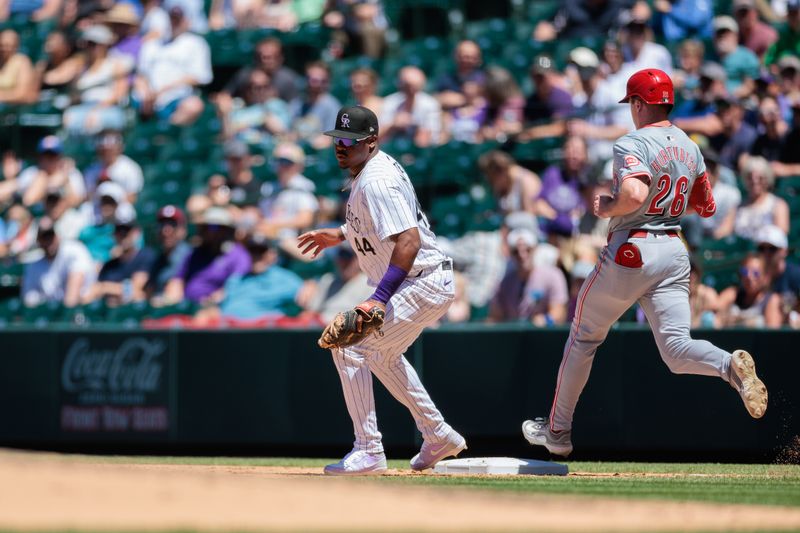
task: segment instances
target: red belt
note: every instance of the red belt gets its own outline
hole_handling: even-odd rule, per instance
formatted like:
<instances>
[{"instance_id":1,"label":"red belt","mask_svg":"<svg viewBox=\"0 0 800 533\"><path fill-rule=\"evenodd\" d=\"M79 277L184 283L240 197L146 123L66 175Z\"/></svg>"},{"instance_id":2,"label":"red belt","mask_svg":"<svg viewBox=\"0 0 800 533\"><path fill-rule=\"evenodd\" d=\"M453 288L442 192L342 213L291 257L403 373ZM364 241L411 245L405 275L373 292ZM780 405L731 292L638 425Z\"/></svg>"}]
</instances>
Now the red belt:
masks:
<instances>
[{"instance_id":1,"label":"red belt","mask_svg":"<svg viewBox=\"0 0 800 533\"><path fill-rule=\"evenodd\" d=\"M680 233L676 230L657 230L635 229L630 230L627 238L646 238L648 233L652 231L664 231L664 233L670 237L678 238ZM613 232L610 232L607 237L607 242L610 243Z\"/></svg>"},{"instance_id":2,"label":"red belt","mask_svg":"<svg viewBox=\"0 0 800 533\"><path fill-rule=\"evenodd\" d=\"M648 233L652 231L660 231L658 230L634 229L631 229L628 235L628 238L646 238ZM665 234L671 237L679 237L679 234L677 230L663 230Z\"/></svg>"}]
</instances>

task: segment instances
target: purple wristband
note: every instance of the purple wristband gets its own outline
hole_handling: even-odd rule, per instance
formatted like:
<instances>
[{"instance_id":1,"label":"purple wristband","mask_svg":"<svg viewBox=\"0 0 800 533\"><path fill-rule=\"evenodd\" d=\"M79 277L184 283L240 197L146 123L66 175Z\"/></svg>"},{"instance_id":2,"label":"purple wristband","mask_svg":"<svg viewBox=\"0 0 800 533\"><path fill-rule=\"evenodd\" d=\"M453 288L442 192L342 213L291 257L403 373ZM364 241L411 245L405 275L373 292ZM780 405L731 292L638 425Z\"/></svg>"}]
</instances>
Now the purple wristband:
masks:
<instances>
[{"instance_id":1,"label":"purple wristband","mask_svg":"<svg viewBox=\"0 0 800 533\"><path fill-rule=\"evenodd\" d=\"M378 301L386 305L408 275L408 272L394 265L390 264L385 274L370 299Z\"/></svg>"}]
</instances>

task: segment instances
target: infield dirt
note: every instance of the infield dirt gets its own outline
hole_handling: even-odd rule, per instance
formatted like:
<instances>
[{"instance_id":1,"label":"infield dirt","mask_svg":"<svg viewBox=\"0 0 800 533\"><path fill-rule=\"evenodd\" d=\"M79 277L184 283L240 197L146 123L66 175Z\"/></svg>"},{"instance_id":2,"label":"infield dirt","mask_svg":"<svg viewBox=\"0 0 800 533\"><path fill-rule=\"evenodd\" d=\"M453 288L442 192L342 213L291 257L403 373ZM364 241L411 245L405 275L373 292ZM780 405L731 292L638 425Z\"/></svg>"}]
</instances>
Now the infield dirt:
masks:
<instances>
[{"instance_id":1,"label":"infield dirt","mask_svg":"<svg viewBox=\"0 0 800 533\"><path fill-rule=\"evenodd\" d=\"M99 464L57 455L0 451L0 529L29 530L118 531L122 530L265 531L557 531L727 531L800 529L800 508L717 504L506 493L468 489L401 486L361 479L327 478L316 468L233 466ZM392 470L389 475L425 475Z\"/></svg>"}]
</instances>

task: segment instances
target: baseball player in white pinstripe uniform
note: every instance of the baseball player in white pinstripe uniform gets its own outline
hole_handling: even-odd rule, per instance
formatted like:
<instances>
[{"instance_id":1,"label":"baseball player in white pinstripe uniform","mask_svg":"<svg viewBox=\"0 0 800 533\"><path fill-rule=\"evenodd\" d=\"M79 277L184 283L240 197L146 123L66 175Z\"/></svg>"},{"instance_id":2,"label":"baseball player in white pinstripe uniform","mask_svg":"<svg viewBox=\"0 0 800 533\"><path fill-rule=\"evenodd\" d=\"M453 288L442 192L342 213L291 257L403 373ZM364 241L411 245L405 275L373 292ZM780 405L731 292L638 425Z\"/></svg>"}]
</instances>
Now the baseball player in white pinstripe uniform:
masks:
<instances>
[{"instance_id":1,"label":"baseball player in white pinstripe uniform","mask_svg":"<svg viewBox=\"0 0 800 533\"><path fill-rule=\"evenodd\" d=\"M355 345L331 350L342 384L346 405L354 426L355 438L354 449L339 462L325 467L325 473L333 475L379 474L386 470L386 460L377 423L372 384L372 374L378 377L394 397L409 409L424 440L421 450L411 461L411 468L418 471L430 468L443 458L456 455L466 448L466 440L446 423L403 354L425 327L433 324L444 314L454 298L452 261L442 253L421 209L408 175L398 162L377 147L378 121L373 112L361 106L343 107L337 115L336 128L324 133L333 137L338 167L350 170L351 190L347 204L346 221L340 228L314 230L298 237L298 247L315 257L324 249L346 240L356 253L360 266L376 291L365 303L369 306L377 305L386 312L382 335L369 337Z\"/></svg>"},{"instance_id":2,"label":"baseball player in white pinstripe uniform","mask_svg":"<svg viewBox=\"0 0 800 533\"><path fill-rule=\"evenodd\" d=\"M688 251L679 236L680 218L690 209L705 218L713 215L716 208L700 150L683 132L668 121L674 98L672 81L665 72L655 69L645 69L632 74L627 84L627 93L621 103L629 103L632 117L637 129L619 139L614 147L612 196L602 195L595 198L594 212L598 217L610 218L608 243L592 273L581 288L575 315L559 371L550 417L524 421L522 427L523 435L531 444L544 446L553 454L567 456L572 450L571 432L574 409L589 376L594 355L613 323L637 300L647 316L663 360L673 372L721 377L739 393L749 414L756 419L762 417L767 407L767 388L757 376L752 356L743 349L730 353L702 340L690 338L689 269Z\"/></svg>"}]
</instances>

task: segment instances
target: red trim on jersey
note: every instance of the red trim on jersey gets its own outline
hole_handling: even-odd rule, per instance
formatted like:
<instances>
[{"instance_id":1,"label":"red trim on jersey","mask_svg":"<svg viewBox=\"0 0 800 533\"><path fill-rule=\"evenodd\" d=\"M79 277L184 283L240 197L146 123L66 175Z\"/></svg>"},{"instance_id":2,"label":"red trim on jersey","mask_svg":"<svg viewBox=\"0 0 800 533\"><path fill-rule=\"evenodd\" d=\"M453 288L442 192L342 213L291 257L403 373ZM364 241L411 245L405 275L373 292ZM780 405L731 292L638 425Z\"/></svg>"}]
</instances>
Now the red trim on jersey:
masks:
<instances>
[{"instance_id":1,"label":"red trim on jersey","mask_svg":"<svg viewBox=\"0 0 800 533\"><path fill-rule=\"evenodd\" d=\"M664 120L657 122L653 123L642 126L642 128L653 127L668 127L672 126L671 122L668 120Z\"/></svg>"},{"instance_id":2,"label":"red trim on jersey","mask_svg":"<svg viewBox=\"0 0 800 533\"><path fill-rule=\"evenodd\" d=\"M588 293L600 272L607 249L605 247L598 262L597 267L583 294L576 309L575 322L575 333L564 355L561 369L557 381L557 385L553 402L551 409L550 418L549 422L551 431L556 431L553 425L553 418L564 370L580 326L584 302Z\"/></svg>"},{"instance_id":3,"label":"red trim on jersey","mask_svg":"<svg viewBox=\"0 0 800 533\"><path fill-rule=\"evenodd\" d=\"M642 178L640 177L645 176L647 177L647 181L645 182L645 180L640 180L647 184L648 185L650 184L652 180L652 176L647 172L638 172L630 174L629 174L625 176L621 179L620 184L629 178Z\"/></svg>"}]
</instances>

